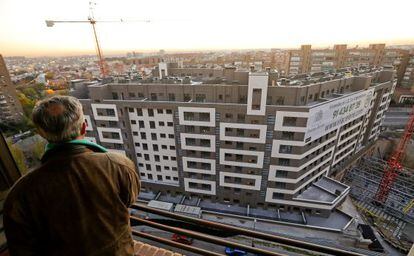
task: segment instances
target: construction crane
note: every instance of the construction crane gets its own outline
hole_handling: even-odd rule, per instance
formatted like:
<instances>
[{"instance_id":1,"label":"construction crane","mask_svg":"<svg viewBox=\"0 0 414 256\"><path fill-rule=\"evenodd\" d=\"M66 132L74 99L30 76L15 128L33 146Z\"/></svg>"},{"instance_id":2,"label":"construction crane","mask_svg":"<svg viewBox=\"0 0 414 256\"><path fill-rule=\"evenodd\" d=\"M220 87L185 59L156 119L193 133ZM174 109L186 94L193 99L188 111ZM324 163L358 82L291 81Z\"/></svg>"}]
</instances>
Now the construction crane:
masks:
<instances>
[{"instance_id":1,"label":"construction crane","mask_svg":"<svg viewBox=\"0 0 414 256\"><path fill-rule=\"evenodd\" d=\"M375 198L378 203L385 203L388 197L390 191L396 178L401 171L402 167L401 163L403 159L405 151L407 146L410 141L414 131L414 105L410 114L409 119L407 123L403 134L399 142L397 147L391 155L391 156L388 160L384 170L384 173L378 188Z\"/></svg>"},{"instance_id":2,"label":"construction crane","mask_svg":"<svg viewBox=\"0 0 414 256\"><path fill-rule=\"evenodd\" d=\"M98 21L99 23L110 22L145 22L149 24L150 20L125 20L121 19L117 20L96 20L93 14L94 6L97 4L93 2L89 2L89 15L87 19L88 20L45 20L47 27L52 27L57 23L88 23L92 25L93 32L94 36L96 49L101 76L104 78L108 76L108 67L105 61L99 42L97 34L95 25Z\"/></svg>"}]
</instances>

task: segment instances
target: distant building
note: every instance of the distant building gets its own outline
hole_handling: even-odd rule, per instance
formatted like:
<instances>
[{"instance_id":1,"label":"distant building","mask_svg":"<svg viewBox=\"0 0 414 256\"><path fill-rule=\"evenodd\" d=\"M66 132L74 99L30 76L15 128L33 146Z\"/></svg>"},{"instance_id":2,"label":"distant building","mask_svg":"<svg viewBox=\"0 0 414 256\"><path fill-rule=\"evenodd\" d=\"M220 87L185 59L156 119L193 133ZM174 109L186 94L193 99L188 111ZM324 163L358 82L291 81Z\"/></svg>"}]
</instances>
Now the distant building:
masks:
<instances>
[{"instance_id":1,"label":"distant building","mask_svg":"<svg viewBox=\"0 0 414 256\"><path fill-rule=\"evenodd\" d=\"M408 88L414 86L414 54L413 54L409 56L408 62L403 76L401 82L401 86Z\"/></svg>"},{"instance_id":2,"label":"distant building","mask_svg":"<svg viewBox=\"0 0 414 256\"><path fill-rule=\"evenodd\" d=\"M387 49L384 44L371 44L366 48L361 48L357 47L348 49L346 44L339 44L330 49L311 49L311 45L302 45L300 49L289 50L289 55L287 63L287 75L297 75L312 72L331 71L343 68L354 67L368 67L391 66L397 70L397 80L398 84L402 84L403 78L405 76L406 70L409 60L408 50L398 49Z\"/></svg>"},{"instance_id":3,"label":"distant building","mask_svg":"<svg viewBox=\"0 0 414 256\"><path fill-rule=\"evenodd\" d=\"M22 107L17 97L16 88L12 82L8 71L2 55L0 55L0 122L18 122L22 120L23 116L23 112Z\"/></svg>"},{"instance_id":4,"label":"distant building","mask_svg":"<svg viewBox=\"0 0 414 256\"><path fill-rule=\"evenodd\" d=\"M321 216L328 216L347 196L349 187L329 177L340 172L357 156L378 137L381 123L395 86L394 72L390 70L360 70L350 76L339 72L337 76L319 77L314 84L304 80L282 83L274 79L266 72L247 72L245 79L237 79L239 84L172 84L136 82L89 85L89 98L81 99L88 124L87 139L95 141L112 150L126 155L134 161L138 168L144 190L211 200L215 202L237 204L243 206L260 207L283 211L300 211ZM231 69L207 70L192 70L168 69L168 73L188 74L229 75L232 82L237 71ZM312 56L308 52L304 60ZM159 71L155 71L155 76L159 76Z\"/></svg>"}]
</instances>

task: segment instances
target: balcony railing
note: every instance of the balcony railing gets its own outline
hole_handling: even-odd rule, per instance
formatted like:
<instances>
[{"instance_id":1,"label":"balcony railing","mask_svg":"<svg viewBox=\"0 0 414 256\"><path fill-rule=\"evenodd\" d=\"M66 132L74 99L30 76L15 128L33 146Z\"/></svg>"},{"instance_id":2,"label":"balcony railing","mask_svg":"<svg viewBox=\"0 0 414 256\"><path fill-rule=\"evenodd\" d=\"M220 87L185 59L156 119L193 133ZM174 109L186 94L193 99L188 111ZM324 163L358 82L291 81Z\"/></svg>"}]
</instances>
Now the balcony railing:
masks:
<instances>
[{"instance_id":1,"label":"balcony railing","mask_svg":"<svg viewBox=\"0 0 414 256\"><path fill-rule=\"evenodd\" d=\"M131 208L142 212L164 217L168 219L182 222L200 227L205 227L209 229L214 230L216 234L221 233L233 234L235 236L240 235L245 237L249 237L253 239L258 239L276 243L290 247L294 247L299 250L308 250L313 251L317 254L322 253L332 255L343 255L360 256L364 255L357 252L350 251L302 241L277 235L265 233L257 231L205 220L178 214L171 212L149 207L145 205L138 204L134 204ZM269 255L273 256L286 255L279 252L271 251L231 241L209 234L204 233L201 231L195 231L184 228L182 224L180 228L166 225L151 219L131 216L131 224L147 226L155 229L186 236L194 239L199 240L216 245L227 247L236 248L258 255ZM132 233L138 237L156 242L168 246L202 255L210 255L217 256L222 254L194 246L173 241L157 236L152 235L142 231L138 231L133 229Z\"/></svg>"}]
</instances>

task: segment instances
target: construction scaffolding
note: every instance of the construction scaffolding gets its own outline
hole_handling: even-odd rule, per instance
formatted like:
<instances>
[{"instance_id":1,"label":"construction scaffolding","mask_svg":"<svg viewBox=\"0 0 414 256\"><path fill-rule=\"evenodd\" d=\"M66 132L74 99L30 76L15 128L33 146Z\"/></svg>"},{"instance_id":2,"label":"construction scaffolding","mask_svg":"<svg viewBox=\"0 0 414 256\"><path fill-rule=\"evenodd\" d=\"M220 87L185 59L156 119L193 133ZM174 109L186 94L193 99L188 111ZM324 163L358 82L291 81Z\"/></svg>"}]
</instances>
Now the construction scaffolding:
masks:
<instances>
[{"instance_id":1,"label":"construction scaffolding","mask_svg":"<svg viewBox=\"0 0 414 256\"><path fill-rule=\"evenodd\" d=\"M384 171L384 167L388 164L384 160L373 157L365 157L360 159L359 163L348 172L344 178L344 182L351 187L350 195L353 199L357 207L363 212L365 216L371 218L373 223L386 238L397 243L404 241L410 242L412 238L406 236L403 231L407 225L414 225L414 207L412 207L414 198L414 178L413 171L403 168L397 177L390 191L386 202L382 204L378 204L376 200L376 194ZM405 247L401 244L398 245Z\"/></svg>"}]
</instances>

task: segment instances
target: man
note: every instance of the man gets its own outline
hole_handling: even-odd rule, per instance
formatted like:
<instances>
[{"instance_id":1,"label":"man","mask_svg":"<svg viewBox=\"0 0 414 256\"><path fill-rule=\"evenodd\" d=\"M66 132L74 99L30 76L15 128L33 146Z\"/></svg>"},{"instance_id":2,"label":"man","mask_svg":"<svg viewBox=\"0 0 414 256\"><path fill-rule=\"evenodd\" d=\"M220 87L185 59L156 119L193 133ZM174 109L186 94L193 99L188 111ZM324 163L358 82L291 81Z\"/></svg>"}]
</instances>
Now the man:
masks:
<instances>
[{"instance_id":1,"label":"man","mask_svg":"<svg viewBox=\"0 0 414 256\"><path fill-rule=\"evenodd\" d=\"M107 152L105 148L84 139L87 127L80 102L75 98L67 96L57 96L40 101L34 108L32 118L38 131L49 143L41 160L42 165L19 180L10 191L4 206L4 224L10 255L133 255L133 243L129 221L128 207L135 202L139 192L140 185L135 166L132 161L119 154Z\"/></svg>"}]
</instances>

